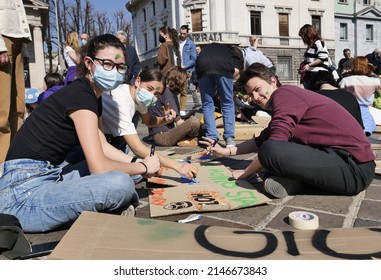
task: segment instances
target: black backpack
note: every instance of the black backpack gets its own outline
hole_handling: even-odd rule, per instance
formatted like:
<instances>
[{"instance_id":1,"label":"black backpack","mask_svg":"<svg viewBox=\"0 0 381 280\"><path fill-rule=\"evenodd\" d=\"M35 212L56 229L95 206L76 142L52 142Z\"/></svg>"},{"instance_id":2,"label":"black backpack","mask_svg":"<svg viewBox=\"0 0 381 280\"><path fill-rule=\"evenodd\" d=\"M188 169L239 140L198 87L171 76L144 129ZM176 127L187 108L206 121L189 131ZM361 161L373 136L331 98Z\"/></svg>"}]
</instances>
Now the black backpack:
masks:
<instances>
[{"instance_id":1,"label":"black backpack","mask_svg":"<svg viewBox=\"0 0 381 280\"><path fill-rule=\"evenodd\" d=\"M26 238L24 234L18 219L15 216L7 214L0 214L0 252L6 257L10 259L15 259L21 256L27 255L33 251L30 244Z\"/></svg>"}]
</instances>

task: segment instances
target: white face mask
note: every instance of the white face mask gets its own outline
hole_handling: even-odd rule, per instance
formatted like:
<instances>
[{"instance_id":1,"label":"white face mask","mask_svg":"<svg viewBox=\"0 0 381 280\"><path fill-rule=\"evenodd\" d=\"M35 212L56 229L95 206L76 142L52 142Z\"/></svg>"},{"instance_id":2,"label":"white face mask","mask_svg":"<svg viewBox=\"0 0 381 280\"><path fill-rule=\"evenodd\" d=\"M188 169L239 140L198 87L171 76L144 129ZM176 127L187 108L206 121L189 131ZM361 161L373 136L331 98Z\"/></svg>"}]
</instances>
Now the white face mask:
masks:
<instances>
[{"instance_id":1,"label":"white face mask","mask_svg":"<svg viewBox=\"0 0 381 280\"><path fill-rule=\"evenodd\" d=\"M148 108L156 103L157 99L154 95L144 88L138 88L138 90L136 93L136 108L139 112L144 113L146 113Z\"/></svg>"},{"instance_id":2,"label":"white face mask","mask_svg":"<svg viewBox=\"0 0 381 280\"><path fill-rule=\"evenodd\" d=\"M116 68L113 69L109 71L105 70L102 66L98 65L95 65L96 67L93 77L95 84L103 91L109 91L114 89L124 82L124 76L118 72Z\"/></svg>"}]
</instances>

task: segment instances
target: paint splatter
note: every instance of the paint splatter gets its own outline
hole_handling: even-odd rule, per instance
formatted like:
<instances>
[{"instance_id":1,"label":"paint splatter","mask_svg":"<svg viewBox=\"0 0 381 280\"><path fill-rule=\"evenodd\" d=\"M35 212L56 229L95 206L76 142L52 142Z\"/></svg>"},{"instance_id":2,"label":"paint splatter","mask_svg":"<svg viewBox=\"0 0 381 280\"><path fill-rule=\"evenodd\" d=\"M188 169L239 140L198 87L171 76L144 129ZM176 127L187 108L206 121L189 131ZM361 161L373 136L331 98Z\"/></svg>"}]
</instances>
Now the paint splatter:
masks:
<instances>
[{"instance_id":1,"label":"paint splatter","mask_svg":"<svg viewBox=\"0 0 381 280\"><path fill-rule=\"evenodd\" d=\"M119 59L121 56L120 54L116 54L115 56L115 60Z\"/></svg>"}]
</instances>

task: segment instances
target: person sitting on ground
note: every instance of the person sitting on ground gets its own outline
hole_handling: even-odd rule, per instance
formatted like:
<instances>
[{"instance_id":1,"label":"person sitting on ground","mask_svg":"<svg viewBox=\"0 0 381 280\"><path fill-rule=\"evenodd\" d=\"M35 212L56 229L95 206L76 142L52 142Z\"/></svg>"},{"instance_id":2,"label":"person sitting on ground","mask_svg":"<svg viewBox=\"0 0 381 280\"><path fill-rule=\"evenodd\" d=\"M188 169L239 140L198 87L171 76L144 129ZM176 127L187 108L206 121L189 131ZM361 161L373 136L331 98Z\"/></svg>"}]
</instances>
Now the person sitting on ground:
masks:
<instances>
[{"instance_id":1,"label":"person sitting on ground","mask_svg":"<svg viewBox=\"0 0 381 280\"><path fill-rule=\"evenodd\" d=\"M180 111L179 102L177 96L187 88L188 78L187 71L179 66L175 66L168 71L166 79L166 88L164 94L159 97L154 106L149 108L149 113L154 116L160 117L164 117L163 107L169 106L171 108L176 112L176 117L174 121L163 126L153 128L149 128L149 135L153 137L154 143L159 146L198 146L197 138L200 127L200 122L198 118L192 116L186 120L181 119L179 112Z\"/></svg>"},{"instance_id":2,"label":"person sitting on ground","mask_svg":"<svg viewBox=\"0 0 381 280\"><path fill-rule=\"evenodd\" d=\"M351 74L351 70L353 61L353 57L351 55L351 50L347 48L346 47L343 51L344 58L343 56L342 60L341 58L338 64L338 70L342 76L343 77L349 76Z\"/></svg>"},{"instance_id":3,"label":"person sitting on ground","mask_svg":"<svg viewBox=\"0 0 381 280\"><path fill-rule=\"evenodd\" d=\"M250 46L246 47L242 49L242 53L244 58L244 67L245 69L252 64L256 62L264 65L268 67L275 75L276 69L273 63L268 57L264 55L262 51L258 49L258 45L259 43L260 37L253 35L249 37Z\"/></svg>"},{"instance_id":4,"label":"person sitting on ground","mask_svg":"<svg viewBox=\"0 0 381 280\"><path fill-rule=\"evenodd\" d=\"M41 93L38 97L38 105L48 97L56 92L62 88L64 84L64 80L62 76L58 73L48 73L44 78L44 92Z\"/></svg>"},{"instance_id":5,"label":"person sitting on ground","mask_svg":"<svg viewBox=\"0 0 381 280\"><path fill-rule=\"evenodd\" d=\"M373 71L375 75L376 76L377 76L381 75L381 48L375 48L373 52L368 54L365 56L368 60L369 64L371 64L372 67L373 65Z\"/></svg>"},{"instance_id":6,"label":"person sitting on ground","mask_svg":"<svg viewBox=\"0 0 381 280\"><path fill-rule=\"evenodd\" d=\"M27 117L31 114L38 105L38 98L40 94L40 93L37 89L33 88L30 88L26 90L25 95L25 108L24 121L25 121Z\"/></svg>"},{"instance_id":7,"label":"person sitting on ground","mask_svg":"<svg viewBox=\"0 0 381 280\"><path fill-rule=\"evenodd\" d=\"M234 179L246 179L255 174L263 168L268 172L264 181L264 190L269 194L278 198L296 194L304 187L308 186L341 195L355 195L364 190L370 185L375 175L375 157L370 144L361 127L348 111L332 99L292 85L281 85L278 79L268 68L261 64L255 63L245 70L236 83L237 87L243 89L252 96L254 102L265 109L271 108L273 115L268 127L263 130L259 136L243 142L234 147L224 148L217 144L212 148L213 140L201 141L214 154L218 156L225 156L257 152L258 156L243 170L233 170Z\"/></svg>"},{"instance_id":8,"label":"person sitting on ground","mask_svg":"<svg viewBox=\"0 0 381 280\"><path fill-rule=\"evenodd\" d=\"M373 65L370 65L367 58L362 56L354 57L353 61L351 75L342 79L339 83L340 87L352 93L356 98L360 106L362 120L364 125L364 129L367 136L370 136L376 129L376 124L372 115L369 110L369 108L373 103L375 95L374 92L381 90L381 83L380 78L374 77L373 72L375 68Z\"/></svg>"},{"instance_id":9,"label":"person sitting on ground","mask_svg":"<svg viewBox=\"0 0 381 280\"><path fill-rule=\"evenodd\" d=\"M116 212L138 204L138 195L133 181L130 176L136 174L151 175L157 173L160 167L158 156L148 156L137 162L132 162L132 157L116 149L108 143L100 129L101 97L104 91L111 90L123 82L126 69L122 43L114 36L109 33L92 38L89 42L87 51L79 65L78 74L79 78L42 102L23 124L13 140L2 168L0 179L0 212L16 216L25 232L41 232L48 231L75 221L83 211ZM86 159L75 165L59 166L71 149L80 144Z\"/></svg>"},{"instance_id":10,"label":"person sitting on ground","mask_svg":"<svg viewBox=\"0 0 381 280\"><path fill-rule=\"evenodd\" d=\"M153 127L164 126L174 121L177 116L176 111L168 107L162 108L163 112L161 116L154 116L148 113L149 107L153 106L158 98L163 94L165 82L164 76L160 70L155 68L147 68L140 72L133 85L123 84L111 91L104 94L102 98L103 110L102 118L104 131L110 143L119 149L127 153L131 150L137 156L143 158L150 155L150 148L143 144L131 119L137 110L140 113L143 123L149 127ZM197 173L197 168L189 163L180 163L156 152L159 159L162 166L169 168L188 178L194 178Z\"/></svg>"},{"instance_id":11,"label":"person sitting on ground","mask_svg":"<svg viewBox=\"0 0 381 280\"><path fill-rule=\"evenodd\" d=\"M340 86L334 78L331 72L326 71L322 71L320 74L313 77L310 82L311 90L334 100L345 108L358 122L364 129L363 120L362 122L360 107L355 97L349 92L343 89L340 89Z\"/></svg>"}]
</instances>

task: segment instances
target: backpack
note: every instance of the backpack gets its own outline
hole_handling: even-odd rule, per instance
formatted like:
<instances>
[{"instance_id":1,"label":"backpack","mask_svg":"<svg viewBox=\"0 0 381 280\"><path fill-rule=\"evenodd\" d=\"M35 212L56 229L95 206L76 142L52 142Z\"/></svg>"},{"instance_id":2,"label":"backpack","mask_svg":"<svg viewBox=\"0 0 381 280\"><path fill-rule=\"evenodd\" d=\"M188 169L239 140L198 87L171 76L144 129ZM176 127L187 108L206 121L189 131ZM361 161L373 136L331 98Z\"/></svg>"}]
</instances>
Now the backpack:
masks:
<instances>
[{"instance_id":1,"label":"backpack","mask_svg":"<svg viewBox=\"0 0 381 280\"><path fill-rule=\"evenodd\" d=\"M21 256L27 255L33 251L30 244L26 238L24 234L18 219L14 215L4 214L0 213L0 252L6 257L10 259L15 259Z\"/></svg>"}]
</instances>

